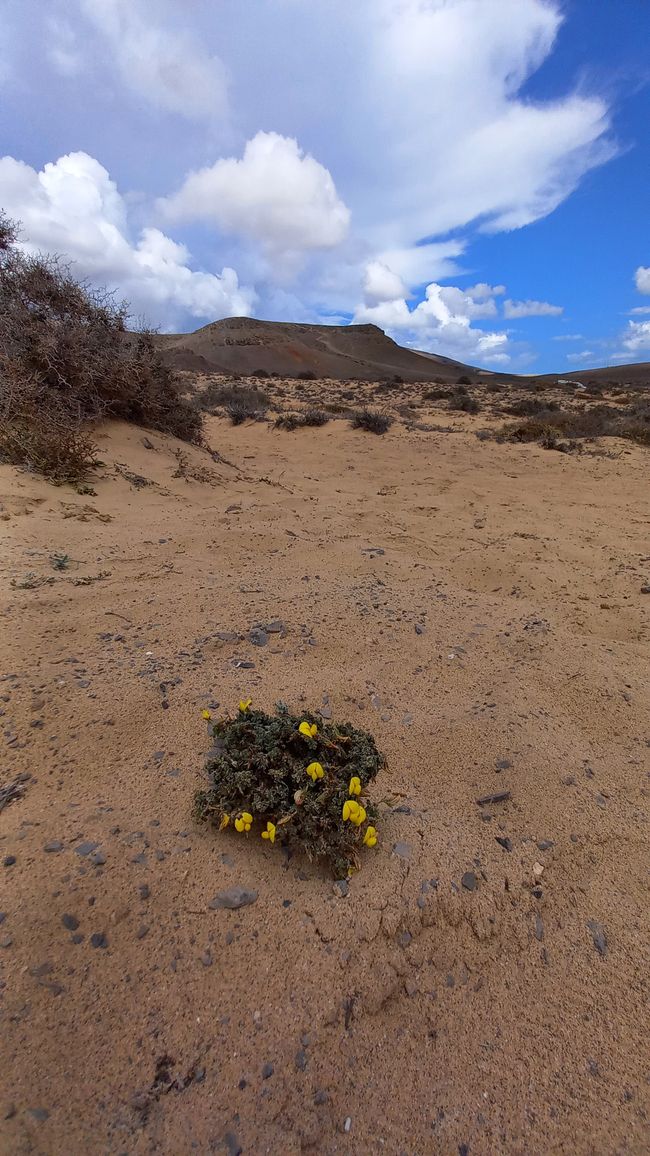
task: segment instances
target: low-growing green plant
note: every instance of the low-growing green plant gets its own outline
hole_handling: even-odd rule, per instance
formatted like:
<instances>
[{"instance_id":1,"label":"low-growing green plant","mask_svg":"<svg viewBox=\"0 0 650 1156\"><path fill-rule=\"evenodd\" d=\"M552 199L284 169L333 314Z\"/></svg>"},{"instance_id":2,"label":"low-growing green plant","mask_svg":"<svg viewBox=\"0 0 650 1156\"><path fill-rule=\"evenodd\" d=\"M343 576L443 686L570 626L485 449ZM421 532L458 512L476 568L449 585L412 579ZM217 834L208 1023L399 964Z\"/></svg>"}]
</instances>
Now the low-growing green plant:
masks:
<instances>
[{"instance_id":1,"label":"low-growing green plant","mask_svg":"<svg viewBox=\"0 0 650 1156\"><path fill-rule=\"evenodd\" d=\"M378 435L385 434L393 423L393 419L390 415L376 412L368 409L364 409L355 412L351 419L352 428L357 429L361 429L374 433Z\"/></svg>"},{"instance_id":2,"label":"low-growing green plant","mask_svg":"<svg viewBox=\"0 0 650 1156\"><path fill-rule=\"evenodd\" d=\"M310 859L326 859L337 877L343 877L358 865L361 848L377 844L376 809L368 797L368 787L385 762L371 735L347 723L317 723L311 713L292 715L285 704L277 704L274 715L251 708L251 700L243 700L234 719L212 720L208 711L203 712L213 744L206 763L208 785L195 794L194 817L241 835L250 835L306 853Z\"/></svg>"},{"instance_id":3,"label":"low-growing green plant","mask_svg":"<svg viewBox=\"0 0 650 1156\"><path fill-rule=\"evenodd\" d=\"M50 556L50 563L53 569L60 571L66 570L69 568L71 559L68 553L56 552Z\"/></svg>"},{"instance_id":4,"label":"low-growing green plant","mask_svg":"<svg viewBox=\"0 0 650 1156\"><path fill-rule=\"evenodd\" d=\"M308 408L303 415L303 425L310 427L321 427L328 423L330 419L330 415L324 411L316 408Z\"/></svg>"}]
</instances>

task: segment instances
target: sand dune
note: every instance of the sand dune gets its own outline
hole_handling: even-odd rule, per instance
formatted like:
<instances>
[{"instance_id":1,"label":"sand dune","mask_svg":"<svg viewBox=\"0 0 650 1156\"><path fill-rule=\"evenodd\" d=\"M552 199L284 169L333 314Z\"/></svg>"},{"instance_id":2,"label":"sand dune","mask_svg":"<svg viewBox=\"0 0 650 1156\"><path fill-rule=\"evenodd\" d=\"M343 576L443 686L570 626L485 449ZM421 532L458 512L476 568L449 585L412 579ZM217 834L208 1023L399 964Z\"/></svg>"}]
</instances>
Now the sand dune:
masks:
<instances>
[{"instance_id":1,"label":"sand dune","mask_svg":"<svg viewBox=\"0 0 650 1156\"><path fill-rule=\"evenodd\" d=\"M234 428L209 418L209 436L222 461L160 435L113 423L97 433L104 464L92 494L79 494L1 466L3 785L25 772L24 795L1 811L0 1031L3 1079L0 1148L4 1153L419 1153L569 1153L581 1156L647 1152L649 1099L647 1077L648 890L649 596L647 450L623 443L617 456L573 456L475 439L471 418L460 416L453 435L394 426L384 438L351 430L343 420L286 435L260 423ZM279 846L194 826L190 810L207 745L200 709L229 712L249 693L263 707L305 704L370 728L389 759L375 792L384 801L379 843L343 897L317 865L286 858ZM257 890L257 903L237 911L209 910L214 893L233 884ZM247 639L252 625L275 620L285 627L258 648ZM53 552L69 554L68 570L52 569ZM476 800L504 790L507 801L479 805Z\"/></svg>"}]
</instances>

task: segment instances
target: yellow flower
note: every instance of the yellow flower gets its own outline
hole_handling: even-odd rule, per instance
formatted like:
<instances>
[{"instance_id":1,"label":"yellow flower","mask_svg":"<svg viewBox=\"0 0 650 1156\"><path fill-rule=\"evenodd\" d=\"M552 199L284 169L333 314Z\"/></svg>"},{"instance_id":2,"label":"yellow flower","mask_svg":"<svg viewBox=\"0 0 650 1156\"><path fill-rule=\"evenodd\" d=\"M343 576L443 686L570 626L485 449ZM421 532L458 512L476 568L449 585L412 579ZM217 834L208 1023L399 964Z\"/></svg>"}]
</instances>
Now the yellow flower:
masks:
<instances>
[{"instance_id":1,"label":"yellow flower","mask_svg":"<svg viewBox=\"0 0 650 1156\"><path fill-rule=\"evenodd\" d=\"M359 776L353 776L350 781L349 786L349 794L355 796L359 796L361 793L361 782Z\"/></svg>"},{"instance_id":2,"label":"yellow flower","mask_svg":"<svg viewBox=\"0 0 650 1156\"><path fill-rule=\"evenodd\" d=\"M239 704L239 708L240 712L245 713L247 712L252 703L252 699L249 698L244 700L240 700Z\"/></svg>"},{"instance_id":3,"label":"yellow flower","mask_svg":"<svg viewBox=\"0 0 650 1156\"><path fill-rule=\"evenodd\" d=\"M219 828L220 831L224 829L229 825L230 821L230 815L223 813Z\"/></svg>"},{"instance_id":4,"label":"yellow flower","mask_svg":"<svg viewBox=\"0 0 650 1156\"><path fill-rule=\"evenodd\" d=\"M269 840L272 844L275 841L276 827L272 822L268 821L266 830L261 833L262 839Z\"/></svg>"},{"instance_id":5,"label":"yellow flower","mask_svg":"<svg viewBox=\"0 0 650 1156\"><path fill-rule=\"evenodd\" d=\"M242 812L239 817L235 821L235 827L238 832L249 832L253 821L253 816L247 812Z\"/></svg>"},{"instance_id":6,"label":"yellow flower","mask_svg":"<svg viewBox=\"0 0 650 1156\"><path fill-rule=\"evenodd\" d=\"M371 848L377 844L377 837L376 828L370 824L364 833L363 844Z\"/></svg>"},{"instance_id":7,"label":"yellow flower","mask_svg":"<svg viewBox=\"0 0 650 1156\"><path fill-rule=\"evenodd\" d=\"M204 720L209 721L211 720L211 714L209 710L205 709L201 711L201 716Z\"/></svg>"},{"instance_id":8,"label":"yellow flower","mask_svg":"<svg viewBox=\"0 0 650 1156\"><path fill-rule=\"evenodd\" d=\"M355 815L351 817L351 821L355 826L359 827L365 820L367 816L367 813L364 807L358 804L358 809Z\"/></svg>"},{"instance_id":9,"label":"yellow flower","mask_svg":"<svg viewBox=\"0 0 650 1156\"><path fill-rule=\"evenodd\" d=\"M342 815L344 821L350 821L357 825L357 815L362 809L355 799L349 799L343 804Z\"/></svg>"},{"instance_id":10,"label":"yellow flower","mask_svg":"<svg viewBox=\"0 0 650 1156\"><path fill-rule=\"evenodd\" d=\"M311 724L306 721L302 721L299 726L299 732L304 736L312 738L316 736L318 732L318 728L316 724Z\"/></svg>"},{"instance_id":11,"label":"yellow flower","mask_svg":"<svg viewBox=\"0 0 650 1156\"><path fill-rule=\"evenodd\" d=\"M324 778L324 770L321 764L317 762L312 762L306 769L307 775L311 778L314 783L319 779Z\"/></svg>"}]
</instances>

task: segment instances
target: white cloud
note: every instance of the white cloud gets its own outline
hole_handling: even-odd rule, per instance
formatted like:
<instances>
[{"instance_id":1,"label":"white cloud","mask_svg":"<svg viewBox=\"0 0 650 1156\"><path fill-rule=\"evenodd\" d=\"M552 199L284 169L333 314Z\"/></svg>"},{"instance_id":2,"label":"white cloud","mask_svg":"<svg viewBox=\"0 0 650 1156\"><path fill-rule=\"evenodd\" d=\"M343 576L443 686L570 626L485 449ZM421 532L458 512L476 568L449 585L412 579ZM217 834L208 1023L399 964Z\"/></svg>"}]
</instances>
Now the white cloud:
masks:
<instances>
[{"instance_id":1,"label":"white cloud","mask_svg":"<svg viewBox=\"0 0 650 1156\"><path fill-rule=\"evenodd\" d=\"M505 319L515 319L536 316L557 316L562 314L563 310L563 306L558 306L545 302L533 300L517 301L506 299L504 302L503 312Z\"/></svg>"},{"instance_id":2,"label":"white cloud","mask_svg":"<svg viewBox=\"0 0 650 1156\"><path fill-rule=\"evenodd\" d=\"M491 286L485 283L479 283L462 291L476 301L506 294L506 287L503 285Z\"/></svg>"},{"instance_id":3,"label":"white cloud","mask_svg":"<svg viewBox=\"0 0 650 1156\"><path fill-rule=\"evenodd\" d=\"M646 314L650 313L650 306L641 306L633 308L629 311L632 314L637 315L642 314Z\"/></svg>"},{"instance_id":4,"label":"white cloud","mask_svg":"<svg viewBox=\"0 0 650 1156\"><path fill-rule=\"evenodd\" d=\"M257 240L271 255L335 247L345 239L351 214L338 195L330 173L311 156L303 153L296 141L272 132L260 132L247 143L241 160L233 157L221 159L211 166L189 174L178 192L159 202L159 209L168 220L202 220L215 222L221 230Z\"/></svg>"},{"instance_id":5,"label":"white cloud","mask_svg":"<svg viewBox=\"0 0 650 1156\"><path fill-rule=\"evenodd\" d=\"M46 21L46 52L51 63L59 74L68 78L75 77L83 71L85 64L74 29L68 21L59 17L54 13L49 15Z\"/></svg>"},{"instance_id":6,"label":"white cloud","mask_svg":"<svg viewBox=\"0 0 650 1156\"><path fill-rule=\"evenodd\" d=\"M593 359L596 355L594 351L590 350L583 350L583 351L567 355L567 361L573 363L580 363L587 360Z\"/></svg>"},{"instance_id":7,"label":"white cloud","mask_svg":"<svg viewBox=\"0 0 650 1156\"><path fill-rule=\"evenodd\" d=\"M556 335L552 337L552 340L557 341L574 341L583 340L583 335L579 333L572 334L568 334Z\"/></svg>"},{"instance_id":8,"label":"white cloud","mask_svg":"<svg viewBox=\"0 0 650 1156\"><path fill-rule=\"evenodd\" d=\"M401 278L382 261L377 260L371 262L366 266L363 285L364 297L367 302L375 303L394 300L398 298L407 296L408 291Z\"/></svg>"},{"instance_id":9,"label":"white cloud","mask_svg":"<svg viewBox=\"0 0 650 1156\"><path fill-rule=\"evenodd\" d=\"M650 294L650 267L639 266L636 271L635 276L635 283L638 291L643 294Z\"/></svg>"},{"instance_id":10,"label":"white cloud","mask_svg":"<svg viewBox=\"0 0 650 1156\"><path fill-rule=\"evenodd\" d=\"M227 107L225 71L219 58L209 54L198 39L192 36L184 19L169 27L156 24L153 0L79 0L81 10L104 40L124 84L141 98L164 110L191 118L217 117L225 115Z\"/></svg>"},{"instance_id":11,"label":"white cloud","mask_svg":"<svg viewBox=\"0 0 650 1156\"><path fill-rule=\"evenodd\" d=\"M128 240L126 204L104 166L87 154L77 151L45 165L41 173L11 157L0 158L0 202L9 215L22 221L25 250L60 253L73 262L77 273L127 296L135 312L143 312L168 326L189 315L194 318L211 320L233 314L250 314L254 293L239 286L236 271L225 267L219 275L191 270L188 250L155 228L144 228L135 246Z\"/></svg>"},{"instance_id":12,"label":"white cloud","mask_svg":"<svg viewBox=\"0 0 650 1156\"><path fill-rule=\"evenodd\" d=\"M650 351L650 321L636 322L630 321L623 336L622 346L626 354L634 355L646 351Z\"/></svg>"},{"instance_id":13,"label":"white cloud","mask_svg":"<svg viewBox=\"0 0 650 1156\"><path fill-rule=\"evenodd\" d=\"M478 316L488 316L488 302L477 303L459 288L432 283L427 286L424 299L411 310L404 298L363 304L357 308L354 318L355 323L371 322L386 330L398 340L428 351L437 352L459 359L476 359L486 361L510 356L506 353L508 338L506 333L484 331L471 327L471 318Z\"/></svg>"}]
</instances>

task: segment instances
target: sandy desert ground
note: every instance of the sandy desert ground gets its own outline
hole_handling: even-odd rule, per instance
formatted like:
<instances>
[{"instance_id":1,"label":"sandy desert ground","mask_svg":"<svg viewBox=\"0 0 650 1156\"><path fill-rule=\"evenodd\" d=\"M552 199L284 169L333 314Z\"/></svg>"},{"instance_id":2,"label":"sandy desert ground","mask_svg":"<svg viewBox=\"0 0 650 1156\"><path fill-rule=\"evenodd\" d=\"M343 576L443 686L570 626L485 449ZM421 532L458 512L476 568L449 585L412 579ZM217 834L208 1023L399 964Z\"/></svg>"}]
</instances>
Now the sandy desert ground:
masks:
<instances>
[{"instance_id":1,"label":"sandy desert ground","mask_svg":"<svg viewBox=\"0 0 650 1156\"><path fill-rule=\"evenodd\" d=\"M650 1148L648 841L650 726L648 690L650 545L647 449L617 444L617 456L566 455L476 439L470 418L460 417L455 435L394 426L384 438L351 429L343 420L291 433L209 419L210 439L227 463L154 433L113 423L97 433L104 465L89 496L0 466L2 787L27 774L23 794L0 811L0 1151L9 1154L227 1153L487 1156L495 1153L642 1154ZM370 728L389 760L374 793L384 803L379 842L345 889L319 868L254 839L195 826L190 811L208 743L201 709L231 713L248 694L266 709L280 699ZM236 884L258 892L256 903L234 911L210 909L214 894ZM259 647L247 638L252 626L282 622ZM54 571L52 553L68 553L71 567ZM480 805L476 800L506 790L509 799Z\"/></svg>"}]
</instances>

